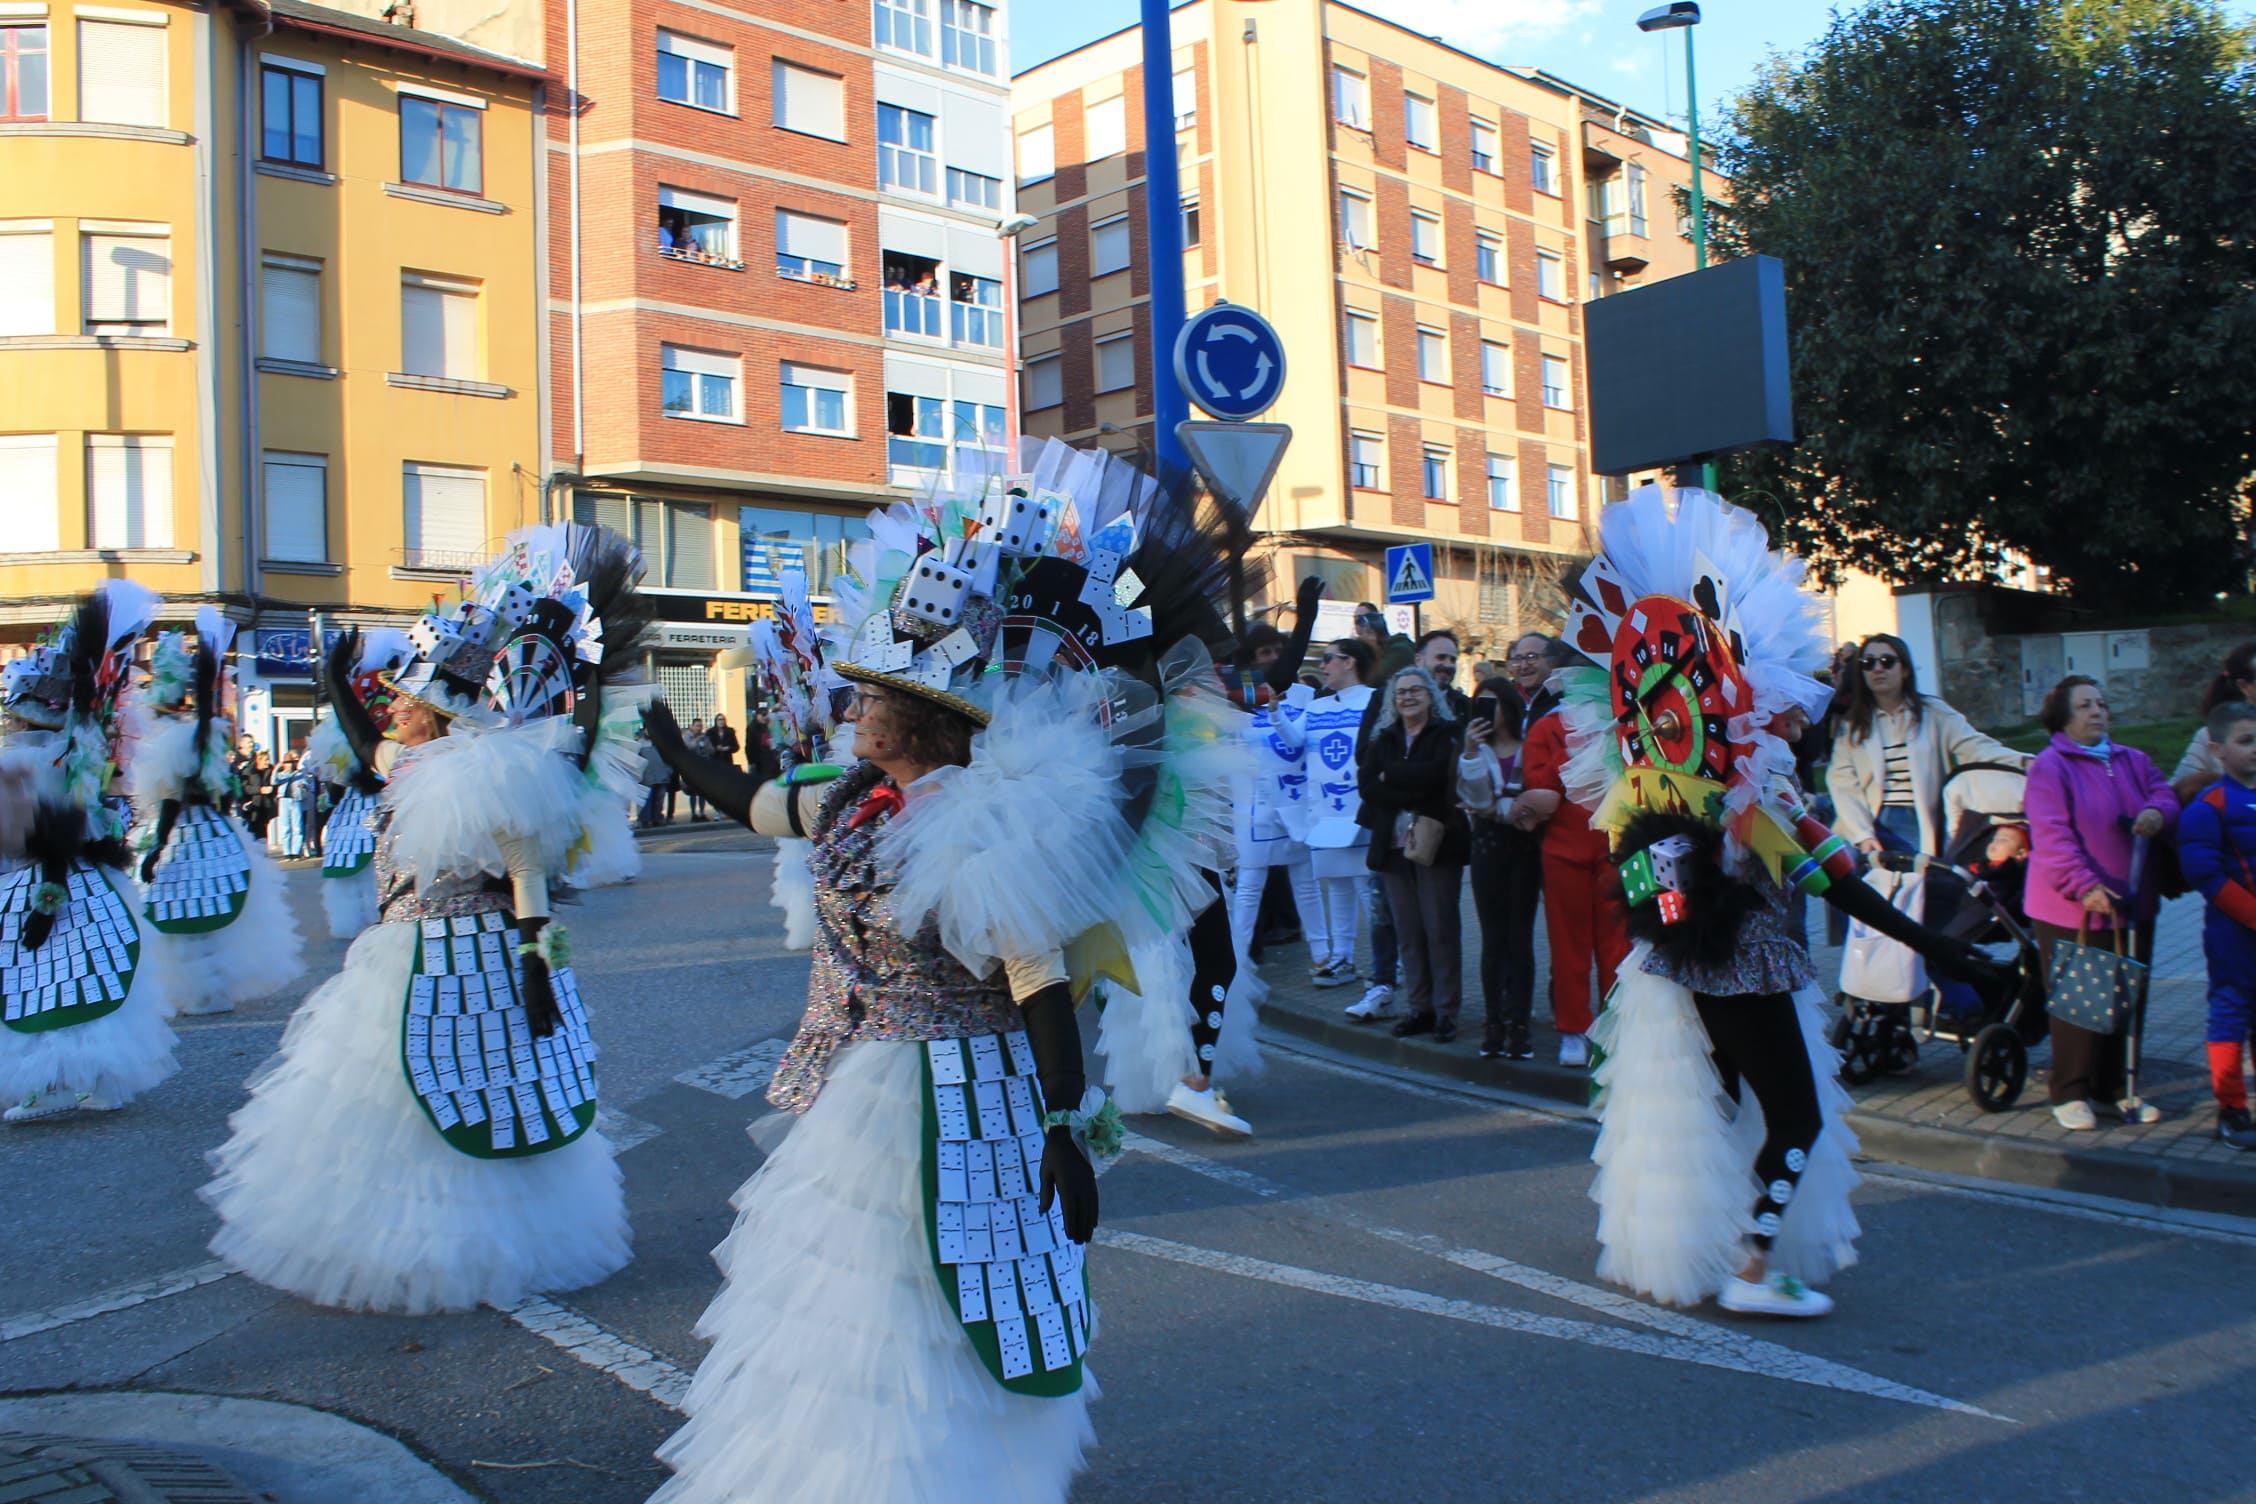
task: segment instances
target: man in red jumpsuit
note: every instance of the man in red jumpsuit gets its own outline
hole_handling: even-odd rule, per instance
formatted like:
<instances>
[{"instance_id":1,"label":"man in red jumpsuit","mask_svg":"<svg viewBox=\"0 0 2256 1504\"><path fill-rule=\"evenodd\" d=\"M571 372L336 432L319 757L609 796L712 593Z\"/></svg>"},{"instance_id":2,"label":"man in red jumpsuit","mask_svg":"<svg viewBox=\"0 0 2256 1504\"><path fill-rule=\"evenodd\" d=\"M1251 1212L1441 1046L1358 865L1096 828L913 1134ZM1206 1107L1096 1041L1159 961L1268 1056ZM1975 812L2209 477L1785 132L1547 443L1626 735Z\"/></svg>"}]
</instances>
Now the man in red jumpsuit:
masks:
<instances>
[{"instance_id":1,"label":"man in red jumpsuit","mask_svg":"<svg viewBox=\"0 0 2256 1504\"><path fill-rule=\"evenodd\" d=\"M1631 948L1618 873L1609 859L1609 838L1591 828L1586 810L1564 796L1562 774L1567 755L1564 728L1556 710L1543 715L1528 729L1522 755L1524 788L1509 817L1522 829L1541 830L1544 911L1551 963L1551 996L1561 1064L1584 1067L1590 1058L1585 1035L1595 1018L1590 973L1595 962L1598 975L1598 1002L1613 988L1616 972Z\"/></svg>"}]
</instances>

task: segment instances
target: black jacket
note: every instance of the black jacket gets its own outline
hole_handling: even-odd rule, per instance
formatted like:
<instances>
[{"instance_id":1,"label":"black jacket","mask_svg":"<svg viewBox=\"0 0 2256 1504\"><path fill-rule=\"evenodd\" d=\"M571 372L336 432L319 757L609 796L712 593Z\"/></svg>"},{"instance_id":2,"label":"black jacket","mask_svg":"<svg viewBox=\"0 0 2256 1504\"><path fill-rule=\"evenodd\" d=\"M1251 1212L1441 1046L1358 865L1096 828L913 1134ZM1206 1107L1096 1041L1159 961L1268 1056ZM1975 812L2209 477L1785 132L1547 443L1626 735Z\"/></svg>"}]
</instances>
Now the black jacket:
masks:
<instances>
[{"instance_id":1,"label":"black jacket","mask_svg":"<svg viewBox=\"0 0 2256 1504\"><path fill-rule=\"evenodd\" d=\"M1470 830L1456 800L1455 784L1460 735L1456 722L1432 719L1408 746L1399 720L1374 732L1358 752L1359 825L1373 832L1367 860L1372 870L1382 870L1393 848L1393 831L1397 816L1405 812L1441 820L1445 833L1436 865L1462 866L1470 860Z\"/></svg>"}]
</instances>

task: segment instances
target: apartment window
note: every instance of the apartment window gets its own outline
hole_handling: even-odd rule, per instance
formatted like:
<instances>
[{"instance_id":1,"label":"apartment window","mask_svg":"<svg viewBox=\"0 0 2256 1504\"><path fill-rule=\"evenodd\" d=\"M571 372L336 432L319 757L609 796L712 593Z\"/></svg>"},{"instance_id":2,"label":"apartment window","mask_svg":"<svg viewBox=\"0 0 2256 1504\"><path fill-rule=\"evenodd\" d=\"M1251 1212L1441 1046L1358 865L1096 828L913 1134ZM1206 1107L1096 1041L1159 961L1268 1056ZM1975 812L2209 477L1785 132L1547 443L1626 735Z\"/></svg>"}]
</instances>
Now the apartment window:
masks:
<instances>
[{"instance_id":1,"label":"apartment window","mask_svg":"<svg viewBox=\"0 0 2256 1504\"><path fill-rule=\"evenodd\" d=\"M1601 271L1594 269L1589 273L1588 282L1588 300L1595 301L1605 295L1605 285Z\"/></svg>"},{"instance_id":2,"label":"apartment window","mask_svg":"<svg viewBox=\"0 0 2256 1504\"><path fill-rule=\"evenodd\" d=\"M0 25L0 121L34 121L47 119L49 107L49 61L48 28L44 25Z\"/></svg>"},{"instance_id":3,"label":"apartment window","mask_svg":"<svg viewBox=\"0 0 2256 1504\"><path fill-rule=\"evenodd\" d=\"M997 178L951 167L946 170L947 197L951 205L1000 211L1002 182Z\"/></svg>"},{"instance_id":4,"label":"apartment window","mask_svg":"<svg viewBox=\"0 0 2256 1504\"><path fill-rule=\"evenodd\" d=\"M1022 299L1057 292L1058 282L1056 241L1050 240L1023 248L1020 255L1020 278Z\"/></svg>"},{"instance_id":5,"label":"apartment window","mask_svg":"<svg viewBox=\"0 0 2256 1504\"><path fill-rule=\"evenodd\" d=\"M1553 252L1539 252L1537 256L1537 289L1539 297L1556 302L1562 302L1566 299L1564 265L1563 258Z\"/></svg>"},{"instance_id":6,"label":"apartment window","mask_svg":"<svg viewBox=\"0 0 2256 1504\"><path fill-rule=\"evenodd\" d=\"M1431 152L1437 150L1438 140L1434 100L1412 93L1404 95L1405 139L1409 146Z\"/></svg>"},{"instance_id":7,"label":"apartment window","mask_svg":"<svg viewBox=\"0 0 2256 1504\"><path fill-rule=\"evenodd\" d=\"M1422 494L1426 500L1446 502L1449 498L1448 487L1449 449L1429 446L1423 450L1421 470Z\"/></svg>"},{"instance_id":8,"label":"apartment window","mask_svg":"<svg viewBox=\"0 0 2256 1504\"><path fill-rule=\"evenodd\" d=\"M89 544L95 549L163 549L173 547L173 446L171 437L90 433L86 435Z\"/></svg>"},{"instance_id":9,"label":"apartment window","mask_svg":"<svg viewBox=\"0 0 2256 1504\"><path fill-rule=\"evenodd\" d=\"M1174 128L1178 133L1195 128L1197 117L1196 71L1187 69L1175 72L1172 76L1172 91Z\"/></svg>"},{"instance_id":10,"label":"apartment window","mask_svg":"<svg viewBox=\"0 0 2256 1504\"><path fill-rule=\"evenodd\" d=\"M1504 245L1501 237L1488 232L1476 232L1476 277L1481 282L1499 286L1504 285L1503 266Z\"/></svg>"},{"instance_id":11,"label":"apartment window","mask_svg":"<svg viewBox=\"0 0 2256 1504\"><path fill-rule=\"evenodd\" d=\"M1418 375L1421 381L1446 384L1449 379L1448 358L1446 336L1438 330L1421 327L1416 332L1416 351Z\"/></svg>"},{"instance_id":12,"label":"apartment window","mask_svg":"<svg viewBox=\"0 0 2256 1504\"><path fill-rule=\"evenodd\" d=\"M892 105L878 105L879 173L881 185L905 192L929 195L935 194L938 168L934 147L934 116Z\"/></svg>"},{"instance_id":13,"label":"apartment window","mask_svg":"<svg viewBox=\"0 0 2256 1504\"><path fill-rule=\"evenodd\" d=\"M319 261L270 253L261 258L259 352L262 357L314 365L321 364L322 267Z\"/></svg>"},{"instance_id":14,"label":"apartment window","mask_svg":"<svg viewBox=\"0 0 2256 1504\"><path fill-rule=\"evenodd\" d=\"M1347 363L1352 366L1374 369L1381 368L1379 352L1380 319L1375 315L1350 309L1345 314L1345 351Z\"/></svg>"},{"instance_id":15,"label":"apartment window","mask_svg":"<svg viewBox=\"0 0 2256 1504\"><path fill-rule=\"evenodd\" d=\"M877 46L929 56L932 51L931 0L875 0L873 23L873 40Z\"/></svg>"},{"instance_id":16,"label":"apartment window","mask_svg":"<svg viewBox=\"0 0 2256 1504\"><path fill-rule=\"evenodd\" d=\"M486 523L486 474L479 470L410 462L403 467L403 564L410 568L453 569L468 566L483 555L488 534Z\"/></svg>"},{"instance_id":17,"label":"apartment window","mask_svg":"<svg viewBox=\"0 0 2256 1504\"><path fill-rule=\"evenodd\" d=\"M169 332L170 241L168 233L85 233L81 235L84 332L91 335L160 336Z\"/></svg>"},{"instance_id":18,"label":"apartment window","mask_svg":"<svg viewBox=\"0 0 2256 1504\"><path fill-rule=\"evenodd\" d=\"M58 447L57 434L0 435L0 553L52 552L60 547Z\"/></svg>"},{"instance_id":19,"label":"apartment window","mask_svg":"<svg viewBox=\"0 0 2256 1504\"><path fill-rule=\"evenodd\" d=\"M737 205L734 201L661 185L658 191L657 228L659 252L673 258L735 267L741 264L737 252Z\"/></svg>"},{"instance_id":20,"label":"apartment window","mask_svg":"<svg viewBox=\"0 0 2256 1504\"><path fill-rule=\"evenodd\" d=\"M167 26L108 21L80 20L78 24L79 68L79 118L83 120L160 127L168 124Z\"/></svg>"},{"instance_id":21,"label":"apartment window","mask_svg":"<svg viewBox=\"0 0 2256 1504\"><path fill-rule=\"evenodd\" d=\"M1487 483L1488 505L1493 510L1517 513L1520 509L1513 463L1507 456L1491 453L1487 457Z\"/></svg>"},{"instance_id":22,"label":"apartment window","mask_svg":"<svg viewBox=\"0 0 2256 1504\"><path fill-rule=\"evenodd\" d=\"M992 76L998 72L998 56L994 30L994 7L971 0L940 0L942 27L942 63L971 72Z\"/></svg>"},{"instance_id":23,"label":"apartment window","mask_svg":"<svg viewBox=\"0 0 2256 1504\"><path fill-rule=\"evenodd\" d=\"M954 402L952 447L954 463L960 472L973 464L991 474L1004 471L1007 446L1004 407L959 399Z\"/></svg>"},{"instance_id":24,"label":"apartment window","mask_svg":"<svg viewBox=\"0 0 2256 1504\"><path fill-rule=\"evenodd\" d=\"M1348 68L1335 66L1332 74L1334 118L1340 123L1358 130L1369 131L1369 107L1368 80L1364 74Z\"/></svg>"},{"instance_id":25,"label":"apartment window","mask_svg":"<svg viewBox=\"0 0 2256 1504\"><path fill-rule=\"evenodd\" d=\"M739 422L737 391L742 363L736 356L661 344L662 409L666 416L725 422Z\"/></svg>"},{"instance_id":26,"label":"apartment window","mask_svg":"<svg viewBox=\"0 0 2256 1504\"><path fill-rule=\"evenodd\" d=\"M1648 236L1647 192L1648 174L1643 164L1631 163L1626 169L1629 228L1631 235Z\"/></svg>"},{"instance_id":27,"label":"apartment window","mask_svg":"<svg viewBox=\"0 0 2256 1504\"><path fill-rule=\"evenodd\" d=\"M884 328L890 333L905 334L935 339L943 338L946 319L940 285L940 263L936 258L886 249L882 254Z\"/></svg>"},{"instance_id":28,"label":"apartment window","mask_svg":"<svg viewBox=\"0 0 2256 1504\"><path fill-rule=\"evenodd\" d=\"M1091 232L1092 276L1101 276L1124 269L1129 265L1131 254L1128 216L1120 215L1093 226Z\"/></svg>"},{"instance_id":29,"label":"apartment window","mask_svg":"<svg viewBox=\"0 0 2256 1504\"><path fill-rule=\"evenodd\" d=\"M999 280L954 272L950 277L950 310L952 339L957 343L999 348L1003 341L1003 327L1001 285Z\"/></svg>"},{"instance_id":30,"label":"apartment window","mask_svg":"<svg viewBox=\"0 0 2256 1504\"><path fill-rule=\"evenodd\" d=\"M847 225L843 222L786 210L776 211L777 267L780 275L798 280L843 280L847 255Z\"/></svg>"},{"instance_id":31,"label":"apartment window","mask_svg":"<svg viewBox=\"0 0 2256 1504\"><path fill-rule=\"evenodd\" d=\"M1575 490L1575 472L1571 467L1551 465L1547 467L1548 510L1551 517L1564 520L1572 520L1578 517Z\"/></svg>"},{"instance_id":32,"label":"apartment window","mask_svg":"<svg viewBox=\"0 0 2256 1504\"><path fill-rule=\"evenodd\" d=\"M947 460L947 404L944 398L887 392L888 463L892 465L937 470L945 467Z\"/></svg>"},{"instance_id":33,"label":"apartment window","mask_svg":"<svg viewBox=\"0 0 2256 1504\"><path fill-rule=\"evenodd\" d=\"M1095 162L1126 151L1125 99L1116 97L1088 105L1085 116L1086 161Z\"/></svg>"},{"instance_id":34,"label":"apartment window","mask_svg":"<svg viewBox=\"0 0 2256 1504\"><path fill-rule=\"evenodd\" d=\"M784 362L781 368L781 403L782 425L786 431L817 434L848 435L851 429L851 374Z\"/></svg>"},{"instance_id":35,"label":"apartment window","mask_svg":"<svg viewBox=\"0 0 2256 1504\"><path fill-rule=\"evenodd\" d=\"M632 537L648 570L646 583L676 589L711 591L718 581L712 508L708 505L621 497L576 498L575 510L583 520L605 523ZM676 690L668 687L677 708L685 704ZM704 689L702 670L693 670L700 690ZM671 672L661 667L661 678Z\"/></svg>"},{"instance_id":36,"label":"apartment window","mask_svg":"<svg viewBox=\"0 0 2256 1504\"><path fill-rule=\"evenodd\" d=\"M1545 354L1541 360L1543 401L1546 407L1566 410L1572 407L1570 385L1569 362L1565 357Z\"/></svg>"},{"instance_id":37,"label":"apartment window","mask_svg":"<svg viewBox=\"0 0 2256 1504\"><path fill-rule=\"evenodd\" d=\"M288 562L327 562L327 460L326 456L268 451L262 457L262 490L265 522L264 559Z\"/></svg>"},{"instance_id":38,"label":"apartment window","mask_svg":"<svg viewBox=\"0 0 2256 1504\"><path fill-rule=\"evenodd\" d=\"M56 333L54 299L55 280L54 243L50 221L0 221L0 335L39 335Z\"/></svg>"},{"instance_id":39,"label":"apartment window","mask_svg":"<svg viewBox=\"0 0 2256 1504\"><path fill-rule=\"evenodd\" d=\"M324 165L323 134L323 77L276 61L264 61L261 68L262 156L265 160L319 170Z\"/></svg>"},{"instance_id":40,"label":"apartment window","mask_svg":"<svg viewBox=\"0 0 2256 1504\"><path fill-rule=\"evenodd\" d=\"M1017 136L1018 177L1021 184L1032 183L1054 176L1054 132L1052 127L1044 126Z\"/></svg>"},{"instance_id":41,"label":"apartment window","mask_svg":"<svg viewBox=\"0 0 2256 1504\"><path fill-rule=\"evenodd\" d=\"M1180 229L1182 245L1186 250L1200 246L1202 233L1200 202L1195 198L1187 198L1180 201Z\"/></svg>"},{"instance_id":42,"label":"apartment window","mask_svg":"<svg viewBox=\"0 0 2256 1504\"><path fill-rule=\"evenodd\" d=\"M1368 249L1376 244L1371 231L1371 205L1368 196L1351 190L1341 189L1339 196L1339 239L1350 249Z\"/></svg>"},{"instance_id":43,"label":"apartment window","mask_svg":"<svg viewBox=\"0 0 2256 1504\"><path fill-rule=\"evenodd\" d=\"M662 99L718 113L735 114L733 49L662 29L657 32L658 95Z\"/></svg>"},{"instance_id":44,"label":"apartment window","mask_svg":"<svg viewBox=\"0 0 2256 1504\"><path fill-rule=\"evenodd\" d=\"M1547 144L1531 141L1531 169L1533 186L1537 192L1554 195L1558 193L1556 158L1555 149Z\"/></svg>"},{"instance_id":45,"label":"apartment window","mask_svg":"<svg viewBox=\"0 0 2256 1504\"><path fill-rule=\"evenodd\" d=\"M401 145L402 181L469 194L482 193L482 107L404 94L400 96Z\"/></svg>"},{"instance_id":46,"label":"apartment window","mask_svg":"<svg viewBox=\"0 0 2256 1504\"><path fill-rule=\"evenodd\" d=\"M412 275L402 280L402 370L404 374L465 381L480 379L478 328L478 287L473 284Z\"/></svg>"},{"instance_id":47,"label":"apartment window","mask_svg":"<svg viewBox=\"0 0 2256 1504\"><path fill-rule=\"evenodd\" d=\"M1054 355L1028 360L1025 366L1025 410L1029 412L1056 406L1062 403L1062 365L1060 357Z\"/></svg>"},{"instance_id":48,"label":"apartment window","mask_svg":"<svg viewBox=\"0 0 2256 1504\"><path fill-rule=\"evenodd\" d=\"M1133 387L1136 379L1133 339L1132 335L1124 334L1097 341L1095 345L1096 390L1101 393Z\"/></svg>"},{"instance_id":49,"label":"apartment window","mask_svg":"<svg viewBox=\"0 0 2256 1504\"><path fill-rule=\"evenodd\" d=\"M1498 171L1499 132L1497 126L1474 117L1470 122L1470 151L1472 167L1477 171L1494 174Z\"/></svg>"},{"instance_id":50,"label":"apartment window","mask_svg":"<svg viewBox=\"0 0 2256 1504\"><path fill-rule=\"evenodd\" d=\"M1383 441L1376 435L1353 433L1350 439L1350 485L1356 489L1376 490L1383 489L1384 464Z\"/></svg>"},{"instance_id":51,"label":"apartment window","mask_svg":"<svg viewBox=\"0 0 2256 1504\"><path fill-rule=\"evenodd\" d=\"M1482 359L1482 386L1485 394L1500 397L1509 397L1511 393L1511 356L1507 344L1483 340L1481 349Z\"/></svg>"},{"instance_id":52,"label":"apartment window","mask_svg":"<svg viewBox=\"0 0 2256 1504\"><path fill-rule=\"evenodd\" d=\"M787 130L838 141L846 141L843 79L839 76L801 67L778 58L773 61L773 125Z\"/></svg>"},{"instance_id":53,"label":"apartment window","mask_svg":"<svg viewBox=\"0 0 2256 1504\"><path fill-rule=\"evenodd\" d=\"M1442 226L1439 219L1424 213L1414 211L1411 215L1411 239L1413 259L1421 264L1435 266L1440 265L1442 253Z\"/></svg>"}]
</instances>

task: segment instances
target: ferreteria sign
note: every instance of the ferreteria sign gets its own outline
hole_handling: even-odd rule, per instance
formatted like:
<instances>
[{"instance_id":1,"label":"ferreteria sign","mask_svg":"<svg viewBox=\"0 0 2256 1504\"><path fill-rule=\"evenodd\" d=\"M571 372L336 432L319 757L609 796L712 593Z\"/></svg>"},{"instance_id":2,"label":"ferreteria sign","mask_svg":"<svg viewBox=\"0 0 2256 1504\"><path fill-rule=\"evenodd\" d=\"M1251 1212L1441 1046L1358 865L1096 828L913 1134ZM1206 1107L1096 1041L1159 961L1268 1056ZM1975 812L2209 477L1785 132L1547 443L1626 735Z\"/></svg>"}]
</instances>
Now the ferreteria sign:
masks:
<instances>
[{"instance_id":1,"label":"ferreteria sign","mask_svg":"<svg viewBox=\"0 0 2256 1504\"><path fill-rule=\"evenodd\" d=\"M731 626L742 627L774 615L776 603L773 599L734 595L729 596L705 595L645 590L643 594L658 621L720 627ZM832 608L827 600L816 599L812 605L817 622L828 622L832 617Z\"/></svg>"}]
</instances>

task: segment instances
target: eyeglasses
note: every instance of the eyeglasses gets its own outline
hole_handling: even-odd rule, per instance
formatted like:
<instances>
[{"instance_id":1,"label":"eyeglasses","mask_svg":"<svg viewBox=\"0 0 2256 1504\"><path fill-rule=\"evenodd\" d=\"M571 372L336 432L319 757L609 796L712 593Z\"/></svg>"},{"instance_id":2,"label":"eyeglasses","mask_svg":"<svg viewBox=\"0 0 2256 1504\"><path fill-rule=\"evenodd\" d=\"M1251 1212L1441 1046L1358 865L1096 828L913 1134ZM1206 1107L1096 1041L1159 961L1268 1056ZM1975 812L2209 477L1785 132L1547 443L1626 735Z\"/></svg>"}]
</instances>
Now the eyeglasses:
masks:
<instances>
[{"instance_id":1,"label":"eyeglasses","mask_svg":"<svg viewBox=\"0 0 2256 1504\"><path fill-rule=\"evenodd\" d=\"M1512 654L1507 661L1512 664L1519 665L1534 665L1546 661L1546 655L1540 654Z\"/></svg>"},{"instance_id":2,"label":"eyeglasses","mask_svg":"<svg viewBox=\"0 0 2256 1504\"><path fill-rule=\"evenodd\" d=\"M1337 661L1345 661L1349 655L1327 651L1320 656L1319 663L1328 664Z\"/></svg>"},{"instance_id":3,"label":"eyeglasses","mask_svg":"<svg viewBox=\"0 0 2256 1504\"><path fill-rule=\"evenodd\" d=\"M1893 655L1864 656L1861 660L1862 667L1868 670L1881 670L1892 669L1898 666L1901 660Z\"/></svg>"}]
</instances>

